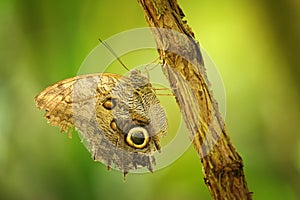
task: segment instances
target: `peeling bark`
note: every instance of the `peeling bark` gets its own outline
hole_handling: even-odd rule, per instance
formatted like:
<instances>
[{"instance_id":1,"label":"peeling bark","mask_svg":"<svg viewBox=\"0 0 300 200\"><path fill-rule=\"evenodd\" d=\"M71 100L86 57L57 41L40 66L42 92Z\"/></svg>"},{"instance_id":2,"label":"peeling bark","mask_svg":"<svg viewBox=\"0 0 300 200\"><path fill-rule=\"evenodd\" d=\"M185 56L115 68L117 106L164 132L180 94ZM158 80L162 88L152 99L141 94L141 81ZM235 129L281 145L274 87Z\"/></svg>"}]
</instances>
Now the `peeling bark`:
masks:
<instances>
[{"instance_id":1,"label":"peeling bark","mask_svg":"<svg viewBox=\"0 0 300 200\"><path fill-rule=\"evenodd\" d=\"M158 51L163 62L163 70L169 81L189 131L190 137L203 165L204 181L214 199L252 199L252 192L249 192L246 181L243 169L243 161L231 143L225 127L224 121L219 111L217 103L210 88L210 84L207 77L205 68L198 42L195 40L193 32L184 19L184 14L176 0L138 0L142 7L147 21L150 27L163 28L170 29L183 34L188 37L179 37L176 33L165 31L161 29L152 29L153 34L156 42ZM175 53L180 51L180 55Z\"/></svg>"}]
</instances>

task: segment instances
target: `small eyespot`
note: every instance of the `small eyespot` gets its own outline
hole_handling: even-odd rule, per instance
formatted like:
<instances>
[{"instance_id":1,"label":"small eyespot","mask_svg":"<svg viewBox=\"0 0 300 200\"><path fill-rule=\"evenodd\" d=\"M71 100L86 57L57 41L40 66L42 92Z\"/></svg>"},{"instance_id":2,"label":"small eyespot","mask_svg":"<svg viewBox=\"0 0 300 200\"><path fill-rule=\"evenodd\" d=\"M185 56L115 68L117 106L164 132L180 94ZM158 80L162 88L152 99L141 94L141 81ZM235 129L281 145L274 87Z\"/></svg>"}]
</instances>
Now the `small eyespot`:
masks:
<instances>
[{"instance_id":1,"label":"small eyespot","mask_svg":"<svg viewBox=\"0 0 300 200\"><path fill-rule=\"evenodd\" d=\"M115 121L113 119L110 124L110 127L115 131L117 131L117 125Z\"/></svg>"},{"instance_id":2,"label":"small eyespot","mask_svg":"<svg viewBox=\"0 0 300 200\"><path fill-rule=\"evenodd\" d=\"M116 105L116 99L112 98L107 98L103 104L103 107L107 109L108 110L109 110L113 109Z\"/></svg>"},{"instance_id":3,"label":"small eyespot","mask_svg":"<svg viewBox=\"0 0 300 200\"><path fill-rule=\"evenodd\" d=\"M140 149L144 148L149 142L149 135L146 129L141 127L135 127L131 129L130 130L126 137L126 142L131 146L135 148Z\"/></svg>"}]
</instances>

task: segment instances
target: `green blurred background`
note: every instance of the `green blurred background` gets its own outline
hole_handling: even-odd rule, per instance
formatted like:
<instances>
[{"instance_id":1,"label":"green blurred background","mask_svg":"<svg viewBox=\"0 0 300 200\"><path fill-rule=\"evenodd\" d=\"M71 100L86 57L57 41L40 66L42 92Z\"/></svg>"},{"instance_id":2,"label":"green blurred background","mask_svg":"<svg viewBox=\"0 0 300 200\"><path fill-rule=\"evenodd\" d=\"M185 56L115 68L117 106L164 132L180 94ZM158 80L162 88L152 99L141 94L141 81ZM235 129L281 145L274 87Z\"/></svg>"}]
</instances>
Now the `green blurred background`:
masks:
<instances>
[{"instance_id":1,"label":"green blurred background","mask_svg":"<svg viewBox=\"0 0 300 200\"><path fill-rule=\"evenodd\" d=\"M98 37L105 39L124 30L147 26L141 9L136 0L101 0L73 1L43 0L0 0L0 170L0 199L52 200L65 199L164 199L168 200L195 199L212 199L203 181L200 162L192 147L179 159L170 166L152 174L128 175L125 183L119 171L107 171L104 165L93 162L90 155L76 135L70 141L66 134L60 134L58 128L49 126L43 117L43 112L38 112L32 98L47 86L58 81L75 75L84 58L98 43ZM226 118L227 128L235 147L244 159L245 171L249 188L254 192L254 199L300 199L300 139L299 135L300 111L299 107L300 49L300 0L286 0L274 1L268 0L216 1L200 0L180 1L180 3L197 38L214 60L222 76L226 88L227 102L227 114Z\"/></svg>"}]
</instances>

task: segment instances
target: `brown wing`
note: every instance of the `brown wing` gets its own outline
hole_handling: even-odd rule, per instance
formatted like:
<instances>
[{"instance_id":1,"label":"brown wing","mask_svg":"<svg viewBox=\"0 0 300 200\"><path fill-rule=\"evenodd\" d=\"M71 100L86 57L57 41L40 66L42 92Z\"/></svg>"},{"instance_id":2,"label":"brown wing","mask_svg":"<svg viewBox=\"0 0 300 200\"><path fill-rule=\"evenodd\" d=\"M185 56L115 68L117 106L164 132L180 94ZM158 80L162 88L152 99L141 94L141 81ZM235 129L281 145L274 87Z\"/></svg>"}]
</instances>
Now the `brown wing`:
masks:
<instances>
[{"instance_id":1,"label":"brown wing","mask_svg":"<svg viewBox=\"0 0 300 200\"><path fill-rule=\"evenodd\" d=\"M130 78L124 78L120 81L122 76L108 73L100 73L98 74L84 75L71 78L61 81L47 88L34 98L38 108L46 111L45 116L51 124L60 128L63 132L68 131L69 128L74 127L78 130L82 137L87 143L88 150L92 153L94 160L100 161L109 166L113 166L120 169L125 173L135 168L147 167L151 172L155 163L154 157L150 155L154 145L158 147L157 143L163 134L157 132L166 132L166 124L157 124L149 123L155 127L148 130L159 134L153 137L152 142L144 149L134 149L126 144L124 138L128 134L118 130L114 130L111 125L115 117L117 125L119 120L124 120L123 112L115 115L108 109L104 109L106 100L111 94L118 98L117 102L125 101L120 108L121 112L130 108L137 109L135 116L140 116L146 112L150 112L151 117L154 117L158 110L148 109L144 112L141 111L139 106L131 106L131 96L128 92L132 92L144 85L145 79L137 74ZM122 82L127 84L116 84ZM117 91L116 95L112 90ZM159 103L155 101L155 106ZM131 117L126 115L125 118ZM136 105L140 105L141 102ZM165 115L163 111L165 121Z\"/></svg>"},{"instance_id":2,"label":"brown wing","mask_svg":"<svg viewBox=\"0 0 300 200\"><path fill-rule=\"evenodd\" d=\"M107 73L99 73L97 74L93 74L78 76L66 79L52 85L48 87L35 97L35 101L38 109L43 109L46 111L45 116L52 126L56 126L60 128L62 132L66 132L70 128L74 126L73 109L73 102L83 102L89 99L94 98L100 95L98 91L112 90L111 86L106 88L104 83L108 83L107 86L112 85L121 77L120 75ZM81 97L74 98L73 91L80 87L75 85L82 85L83 83L87 85L85 88L87 90L91 90ZM97 87L100 86L100 88L96 88L93 90L90 88L86 88L90 85L91 86L93 85Z\"/></svg>"}]
</instances>

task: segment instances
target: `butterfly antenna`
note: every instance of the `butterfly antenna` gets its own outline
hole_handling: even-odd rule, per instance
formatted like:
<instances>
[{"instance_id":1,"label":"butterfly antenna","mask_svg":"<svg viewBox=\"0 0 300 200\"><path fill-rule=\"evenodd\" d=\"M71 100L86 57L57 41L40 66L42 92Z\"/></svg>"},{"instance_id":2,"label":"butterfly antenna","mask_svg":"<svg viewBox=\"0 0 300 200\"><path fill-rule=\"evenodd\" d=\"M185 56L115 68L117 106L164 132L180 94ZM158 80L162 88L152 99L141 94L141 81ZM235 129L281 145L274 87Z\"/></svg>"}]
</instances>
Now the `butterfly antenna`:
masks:
<instances>
[{"instance_id":1,"label":"butterfly antenna","mask_svg":"<svg viewBox=\"0 0 300 200\"><path fill-rule=\"evenodd\" d=\"M99 38L98 40L107 48L118 61L127 71L130 71L127 67L121 60L115 52L107 43L103 41Z\"/></svg>"}]
</instances>

